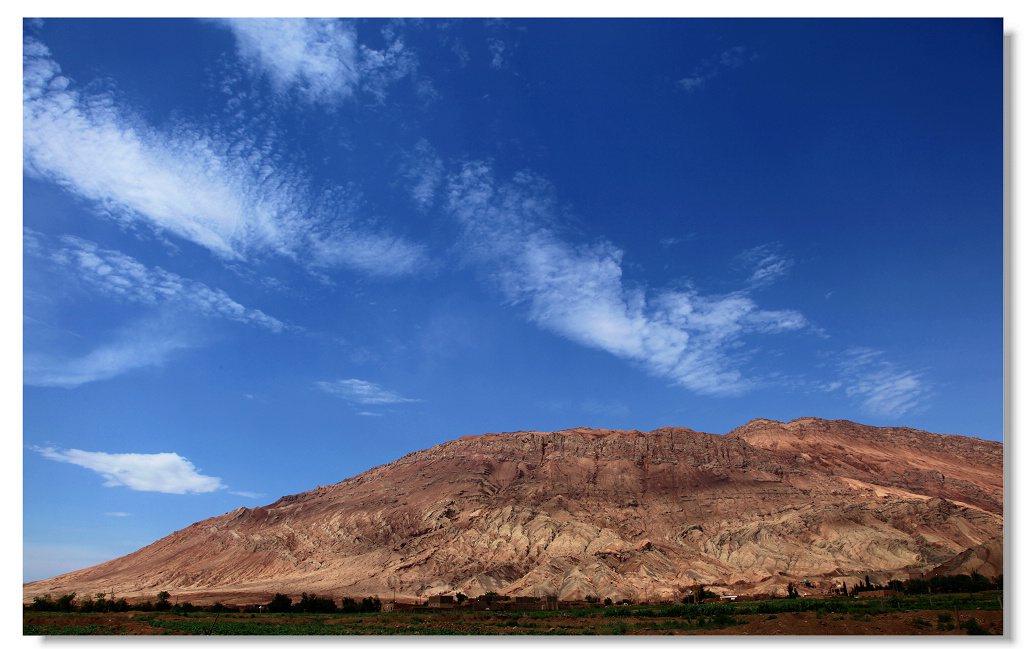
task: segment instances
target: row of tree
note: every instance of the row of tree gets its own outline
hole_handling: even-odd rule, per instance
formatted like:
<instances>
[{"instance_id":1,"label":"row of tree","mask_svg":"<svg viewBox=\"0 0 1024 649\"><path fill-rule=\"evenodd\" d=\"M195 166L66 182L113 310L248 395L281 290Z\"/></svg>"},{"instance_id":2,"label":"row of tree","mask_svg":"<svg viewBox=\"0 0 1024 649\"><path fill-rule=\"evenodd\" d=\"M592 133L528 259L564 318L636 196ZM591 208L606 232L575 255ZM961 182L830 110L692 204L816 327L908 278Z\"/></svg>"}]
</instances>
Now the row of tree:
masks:
<instances>
[{"instance_id":1,"label":"row of tree","mask_svg":"<svg viewBox=\"0 0 1024 649\"><path fill-rule=\"evenodd\" d=\"M31 604L26 605L26 609L34 611L99 613L110 612L125 612L130 610L145 611L169 611L180 607L176 605L172 606L169 601L170 596L167 591L162 591L158 594L156 602L146 601L130 605L125 598L114 599L112 594L109 600L106 593L96 593L95 597L89 596L79 599L75 592L63 594L54 599L48 594L41 597L34 597Z\"/></svg>"},{"instance_id":2,"label":"row of tree","mask_svg":"<svg viewBox=\"0 0 1024 649\"><path fill-rule=\"evenodd\" d=\"M861 592L877 590L889 590L910 595L935 593L934 594L969 593L1003 588L1003 576L999 575L992 580L973 570L969 575L960 574L956 575L937 576L930 579L891 580L885 585L873 583L869 576L865 576L865 580L859 583L850 590L850 594L855 595Z\"/></svg>"},{"instance_id":3,"label":"row of tree","mask_svg":"<svg viewBox=\"0 0 1024 649\"><path fill-rule=\"evenodd\" d=\"M32 603L25 606L26 610L49 612L81 612L85 613L102 612L152 611L167 611L177 613L187 613L196 611L217 612L261 612L332 613L352 613L379 612L381 608L380 600L376 597L363 598L360 602L348 597L343 598L340 608L331 597L320 597L315 594L303 593L299 602L293 603L291 598L279 593L265 606L233 607L218 603L208 606L197 606L187 602L171 604L168 591L160 591L155 602L147 601L129 604L125 598L107 599L107 593L99 593L79 599L74 592L60 595L56 599L48 595L34 597Z\"/></svg>"},{"instance_id":4,"label":"row of tree","mask_svg":"<svg viewBox=\"0 0 1024 649\"><path fill-rule=\"evenodd\" d=\"M376 597L368 597L359 602L351 598L346 597L342 599L340 608L332 598L326 597L320 597L315 594L309 594L304 592L301 596L301 600L294 604L290 598L278 592L268 605L268 611L272 613L294 612L307 613L348 613L379 612L381 608L381 601Z\"/></svg>"}]
</instances>

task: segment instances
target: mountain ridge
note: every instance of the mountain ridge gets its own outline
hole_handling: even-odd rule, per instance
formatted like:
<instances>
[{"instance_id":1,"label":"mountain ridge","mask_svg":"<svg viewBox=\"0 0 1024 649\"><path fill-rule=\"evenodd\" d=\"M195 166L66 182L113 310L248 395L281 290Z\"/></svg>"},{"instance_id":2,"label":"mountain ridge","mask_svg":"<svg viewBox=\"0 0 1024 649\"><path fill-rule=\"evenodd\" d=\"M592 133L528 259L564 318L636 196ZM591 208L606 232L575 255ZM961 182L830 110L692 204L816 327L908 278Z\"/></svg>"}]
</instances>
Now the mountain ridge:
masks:
<instances>
[{"instance_id":1,"label":"mountain ridge","mask_svg":"<svg viewBox=\"0 0 1024 649\"><path fill-rule=\"evenodd\" d=\"M564 599L635 597L636 592L668 597L697 581L772 591L793 574L820 580L865 573L898 575L932 570L975 547L1002 536L1002 443L901 428L877 428L840 420L799 418L786 423L757 418L723 436L665 426L648 432L586 428L467 435L405 456L338 482L281 498L266 506L238 509L189 526L131 554L100 565L23 586L24 598L71 589L115 590L141 597L160 590L213 594L268 592L343 592L354 596L399 594L407 598L437 592L555 594Z\"/></svg>"}]
</instances>

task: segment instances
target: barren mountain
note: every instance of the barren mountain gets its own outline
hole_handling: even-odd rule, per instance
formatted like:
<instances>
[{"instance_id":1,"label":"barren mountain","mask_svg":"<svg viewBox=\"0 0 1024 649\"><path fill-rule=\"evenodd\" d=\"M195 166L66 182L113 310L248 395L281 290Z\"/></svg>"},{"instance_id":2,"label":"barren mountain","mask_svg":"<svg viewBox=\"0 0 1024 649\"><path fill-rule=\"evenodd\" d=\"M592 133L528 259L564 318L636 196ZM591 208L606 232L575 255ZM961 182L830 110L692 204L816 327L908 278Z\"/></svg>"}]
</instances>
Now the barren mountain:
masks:
<instances>
[{"instance_id":1,"label":"barren mountain","mask_svg":"<svg viewBox=\"0 0 1024 649\"><path fill-rule=\"evenodd\" d=\"M695 583L728 585L731 590L784 590L789 581L904 577L911 571L954 570L958 554L964 566L990 565L983 572L1002 573L1002 443L902 428L875 428L850 422L803 418L787 423L757 419L725 435L699 433L686 428L663 428L648 432L580 428L554 432L517 432L465 437L414 453L336 484L285 497L265 507L241 508L190 526L129 555L93 567L23 586L25 600L46 593L114 591L118 597L154 597L159 590L217 601L251 602L275 592L410 598L437 593L556 594L562 599L672 596Z\"/></svg>"}]
</instances>

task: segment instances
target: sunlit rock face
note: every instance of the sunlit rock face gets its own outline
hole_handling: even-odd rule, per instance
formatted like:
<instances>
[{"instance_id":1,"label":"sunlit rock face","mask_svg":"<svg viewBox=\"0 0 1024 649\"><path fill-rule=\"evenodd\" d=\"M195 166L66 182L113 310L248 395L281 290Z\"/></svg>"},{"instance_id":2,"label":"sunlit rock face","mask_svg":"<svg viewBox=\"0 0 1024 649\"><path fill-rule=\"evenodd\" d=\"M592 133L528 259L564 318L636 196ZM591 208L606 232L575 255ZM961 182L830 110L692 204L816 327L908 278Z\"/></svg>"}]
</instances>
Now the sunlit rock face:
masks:
<instances>
[{"instance_id":1,"label":"sunlit rock face","mask_svg":"<svg viewBox=\"0 0 1024 649\"><path fill-rule=\"evenodd\" d=\"M785 584L806 579L816 583L849 575L899 579L916 573L978 570L989 575L1002 574L1002 443L902 428L875 428L850 422L803 418L786 423L757 419L723 436L665 427L648 432L580 428L554 432L516 432L464 437L412 454L336 484L285 497L265 507L243 508L194 524L126 557L23 587L25 599L45 593L114 591L119 597L152 597L161 589L225 602L254 600L274 592L412 599L438 593L533 595L556 594L562 599L659 599L677 597L695 584L717 584L739 592L785 592Z\"/></svg>"}]
</instances>

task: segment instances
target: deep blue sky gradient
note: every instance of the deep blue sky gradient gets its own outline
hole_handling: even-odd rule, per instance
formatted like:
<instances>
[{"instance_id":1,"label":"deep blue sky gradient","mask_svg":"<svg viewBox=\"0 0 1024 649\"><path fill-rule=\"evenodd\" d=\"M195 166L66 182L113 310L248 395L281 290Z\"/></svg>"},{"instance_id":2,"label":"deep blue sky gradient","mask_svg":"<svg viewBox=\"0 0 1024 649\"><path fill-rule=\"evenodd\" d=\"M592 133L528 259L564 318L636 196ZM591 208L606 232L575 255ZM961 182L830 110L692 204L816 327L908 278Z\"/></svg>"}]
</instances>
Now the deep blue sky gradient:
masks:
<instances>
[{"instance_id":1,"label":"deep blue sky gradient","mask_svg":"<svg viewBox=\"0 0 1024 649\"><path fill-rule=\"evenodd\" d=\"M669 425L722 434L757 417L784 420L812 416L1003 440L1003 26L1001 20L369 20L269 26L254 49L243 46L247 25L185 19L25 21L24 276L24 579L43 578L125 554L195 521L327 484L461 435L585 426L647 430ZM310 35L335 48L316 61ZM236 215L235 227L208 225L225 214ZM225 236L223 248L204 236L210 230Z\"/></svg>"}]
</instances>

